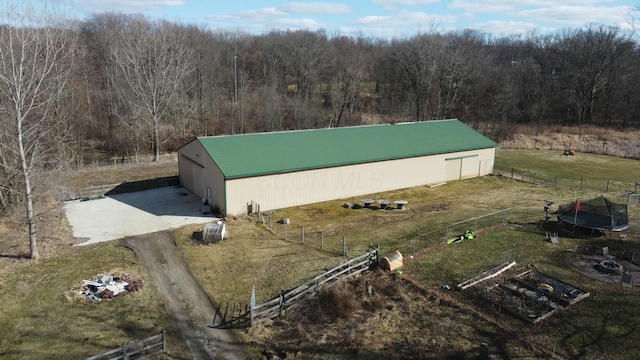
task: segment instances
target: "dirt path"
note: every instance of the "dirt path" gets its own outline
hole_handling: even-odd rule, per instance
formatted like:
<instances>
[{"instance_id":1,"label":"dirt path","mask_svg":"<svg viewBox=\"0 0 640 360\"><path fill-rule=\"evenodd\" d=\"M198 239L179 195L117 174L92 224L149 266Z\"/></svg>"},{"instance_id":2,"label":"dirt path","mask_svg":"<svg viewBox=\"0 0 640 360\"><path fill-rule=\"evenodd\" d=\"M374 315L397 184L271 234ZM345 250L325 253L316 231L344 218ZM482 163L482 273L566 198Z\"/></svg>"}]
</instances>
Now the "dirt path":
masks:
<instances>
[{"instance_id":1,"label":"dirt path","mask_svg":"<svg viewBox=\"0 0 640 360\"><path fill-rule=\"evenodd\" d=\"M239 360L245 358L240 344L230 330L208 328L214 318L215 309L211 300L201 287L188 268L176 246L167 231L126 238L125 242L136 254L139 260L149 273L152 281L164 299L165 307L180 329L185 340L195 359L216 359Z\"/></svg>"}]
</instances>

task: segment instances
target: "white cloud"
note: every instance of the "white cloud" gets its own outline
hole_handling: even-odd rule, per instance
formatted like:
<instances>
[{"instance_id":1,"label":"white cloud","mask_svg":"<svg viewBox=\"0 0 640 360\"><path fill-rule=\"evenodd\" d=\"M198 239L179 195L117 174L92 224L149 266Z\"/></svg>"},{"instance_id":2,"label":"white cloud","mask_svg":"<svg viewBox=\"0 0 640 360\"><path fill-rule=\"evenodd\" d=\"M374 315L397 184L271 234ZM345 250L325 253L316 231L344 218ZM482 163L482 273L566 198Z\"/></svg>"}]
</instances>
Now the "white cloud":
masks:
<instances>
[{"instance_id":1,"label":"white cloud","mask_svg":"<svg viewBox=\"0 0 640 360\"><path fill-rule=\"evenodd\" d=\"M210 15L206 17L210 20L221 22L234 22L245 23L262 22L267 21L270 19L289 15L285 12L283 12L273 7L271 8L265 8L253 10L246 10L242 11L229 15Z\"/></svg>"},{"instance_id":2,"label":"white cloud","mask_svg":"<svg viewBox=\"0 0 640 360\"><path fill-rule=\"evenodd\" d=\"M511 1L497 0L454 0L449 4L449 8L454 9L462 9L465 11L480 13L494 12L501 13L507 11L512 11L517 9L530 8L535 8L559 6L584 6L595 5L604 3L615 2L615 0L515 0Z\"/></svg>"},{"instance_id":3,"label":"white cloud","mask_svg":"<svg viewBox=\"0 0 640 360\"><path fill-rule=\"evenodd\" d=\"M484 0L477 1L475 0L454 0L449 4L449 8L454 9L461 9L466 12L474 13L493 12L498 13L502 13L508 11L513 10L517 5L511 2L502 1Z\"/></svg>"},{"instance_id":4,"label":"white cloud","mask_svg":"<svg viewBox=\"0 0 640 360\"><path fill-rule=\"evenodd\" d=\"M352 13L353 9L347 5L335 3L312 3L292 2L283 5L277 9L290 14L341 14Z\"/></svg>"},{"instance_id":5,"label":"white cloud","mask_svg":"<svg viewBox=\"0 0 640 360\"><path fill-rule=\"evenodd\" d=\"M387 16L368 16L357 19L351 22L352 24L370 26L405 26L410 25L423 26L427 24L453 23L459 19L455 16L448 15L444 16L440 15L433 15L422 12L402 12L400 13L394 14Z\"/></svg>"},{"instance_id":6,"label":"white cloud","mask_svg":"<svg viewBox=\"0 0 640 360\"><path fill-rule=\"evenodd\" d=\"M470 24L467 28L479 30L485 33L500 35L517 35L519 34L524 35L532 30L537 28L535 23L529 22L507 21L493 20L495 21L491 21L480 23Z\"/></svg>"},{"instance_id":7,"label":"white cloud","mask_svg":"<svg viewBox=\"0 0 640 360\"><path fill-rule=\"evenodd\" d=\"M360 28L346 27L341 27L338 32L341 34L353 36L358 36L362 34L366 37L379 38L383 38L390 39L395 37L399 37L406 34L406 29L402 28L394 27L383 26L379 27L368 27L365 32Z\"/></svg>"},{"instance_id":8,"label":"white cloud","mask_svg":"<svg viewBox=\"0 0 640 360\"><path fill-rule=\"evenodd\" d=\"M349 13L353 10L345 5L330 3L304 3L292 2L279 7L271 7L240 11L230 15L211 15L207 17L209 20L223 22L237 22L246 23L260 21L270 21L268 20L298 14L330 14ZM309 19L285 19L276 20L276 23L282 22L294 24L298 22L302 24L307 24L312 25L313 20Z\"/></svg>"},{"instance_id":9,"label":"white cloud","mask_svg":"<svg viewBox=\"0 0 640 360\"><path fill-rule=\"evenodd\" d=\"M285 27L288 29L294 30L299 29L303 30L307 29L312 30L317 30L323 28L323 25L312 19L306 18L302 19L288 18L278 19L275 23L278 25L274 28L281 28Z\"/></svg>"},{"instance_id":10,"label":"white cloud","mask_svg":"<svg viewBox=\"0 0 640 360\"><path fill-rule=\"evenodd\" d=\"M186 5L186 0L73 0L73 6L84 10L88 12L98 12L108 10L127 12L138 12L148 10L163 10L169 7L177 7Z\"/></svg>"},{"instance_id":11,"label":"white cloud","mask_svg":"<svg viewBox=\"0 0 640 360\"><path fill-rule=\"evenodd\" d=\"M372 2L376 4L380 4L386 7L393 7L397 5L408 6L415 6L431 4L440 2L440 0L373 0Z\"/></svg>"},{"instance_id":12,"label":"white cloud","mask_svg":"<svg viewBox=\"0 0 640 360\"><path fill-rule=\"evenodd\" d=\"M575 6L563 6L553 6L521 11L517 12L518 15L524 17L537 21L562 24L569 26L581 26L591 22L602 23L612 23L623 22L624 17L628 14L630 7L625 6L607 7Z\"/></svg>"}]
</instances>

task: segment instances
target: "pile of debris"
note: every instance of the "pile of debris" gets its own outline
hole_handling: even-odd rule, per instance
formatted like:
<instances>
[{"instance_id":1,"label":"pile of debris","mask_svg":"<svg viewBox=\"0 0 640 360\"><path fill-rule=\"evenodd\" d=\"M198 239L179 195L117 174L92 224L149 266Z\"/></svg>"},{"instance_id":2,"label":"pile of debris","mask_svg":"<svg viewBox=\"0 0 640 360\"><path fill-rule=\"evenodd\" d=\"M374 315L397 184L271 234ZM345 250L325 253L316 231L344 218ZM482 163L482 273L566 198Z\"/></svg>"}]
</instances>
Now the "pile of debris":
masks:
<instances>
[{"instance_id":1,"label":"pile of debris","mask_svg":"<svg viewBox=\"0 0 640 360\"><path fill-rule=\"evenodd\" d=\"M120 272L116 272L110 275L106 274L98 274L96 280L83 280L82 287L79 291L80 294L85 296L87 300L100 301L104 299L111 299L117 296L121 296L129 292L136 292L142 287L143 283L142 281L133 279L127 274Z\"/></svg>"}]
</instances>

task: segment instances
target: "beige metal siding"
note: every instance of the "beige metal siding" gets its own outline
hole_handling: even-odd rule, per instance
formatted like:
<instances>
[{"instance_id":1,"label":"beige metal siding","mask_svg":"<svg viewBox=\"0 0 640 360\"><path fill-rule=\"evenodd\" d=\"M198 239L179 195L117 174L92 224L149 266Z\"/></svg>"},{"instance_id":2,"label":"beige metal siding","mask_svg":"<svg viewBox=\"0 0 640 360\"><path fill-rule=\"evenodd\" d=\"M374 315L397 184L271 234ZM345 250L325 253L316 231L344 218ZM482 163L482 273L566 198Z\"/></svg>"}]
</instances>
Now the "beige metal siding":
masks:
<instances>
[{"instance_id":1,"label":"beige metal siding","mask_svg":"<svg viewBox=\"0 0 640 360\"><path fill-rule=\"evenodd\" d=\"M461 158L461 173L460 179L466 179L476 177L478 176L478 170L480 157L470 157L468 158Z\"/></svg>"},{"instance_id":2,"label":"beige metal siding","mask_svg":"<svg viewBox=\"0 0 640 360\"><path fill-rule=\"evenodd\" d=\"M227 214L239 214L245 212L247 203L255 200L263 211L331 200L342 199L393 190L459 179L461 175L465 178L485 175L492 172L495 149L478 150L388 161L298 172L231 180L227 181ZM465 157L457 160L447 161L446 158Z\"/></svg>"},{"instance_id":3,"label":"beige metal siding","mask_svg":"<svg viewBox=\"0 0 640 360\"><path fill-rule=\"evenodd\" d=\"M204 156L204 152L197 141L193 141L180 149L178 153L179 172L180 182L183 187L202 199L205 190L204 186L205 182L203 169L204 165L203 160Z\"/></svg>"},{"instance_id":4,"label":"beige metal siding","mask_svg":"<svg viewBox=\"0 0 640 360\"><path fill-rule=\"evenodd\" d=\"M207 187L211 189L211 205L218 205L220 209L224 212L225 203L224 196L224 177L215 163L209 156L197 140L191 142L180 149L178 154L180 183L186 189L202 199L206 199L208 195Z\"/></svg>"},{"instance_id":5,"label":"beige metal siding","mask_svg":"<svg viewBox=\"0 0 640 360\"><path fill-rule=\"evenodd\" d=\"M205 176L206 180L206 184L211 190L211 203L210 205L219 207L223 214L225 214L225 183L224 176L217 166L214 161L207 157Z\"/></svg>"}]
</instances>

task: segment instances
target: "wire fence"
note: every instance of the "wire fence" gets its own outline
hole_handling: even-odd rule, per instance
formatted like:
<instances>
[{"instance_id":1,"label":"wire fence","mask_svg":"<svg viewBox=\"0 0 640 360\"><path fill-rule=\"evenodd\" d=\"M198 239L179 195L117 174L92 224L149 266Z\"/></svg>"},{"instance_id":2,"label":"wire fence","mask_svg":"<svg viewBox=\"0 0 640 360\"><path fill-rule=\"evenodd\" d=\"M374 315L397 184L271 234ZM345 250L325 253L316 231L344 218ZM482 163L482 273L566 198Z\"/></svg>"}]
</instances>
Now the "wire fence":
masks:
<instances>
[{"instance_id":1,"label":"wire fence","mask_svg":"<svg viewBox=\"0 0 640 360\"><path fill-rule=\"evenodd\" d=\"M118 156L95 158L86 158L78 167L84 169L91 168L118 167L126 167L139 166L140 164L160 162L177 162L178 157L176 153L169 153L165 154L161 154L158 161L154 161L154 155L122 156Z\"/></svg>"},{"instance_id":2,"label":"wire fence","mask_svg":"<svg viewBox=\"0 0 640 360\"><path fill-rule=\"evenodd\" d=\"M614 179L601 180L597 180L581 177L580 179L564 178L556 175L554 176L545 175L534 171L512 167L508 168L494 167L493 174L502 176L521 181L536 184L547 186L580 190L591 190L599 192L613 192L638 193L640 182L619 181Z\"/></svg>"},{"instance_id":3,"label":"wire fence","mask_svg":"<svg viewBox=\"0 0 640 360\"><path fill-rule=\"evenodd\" d=\"M349 257L362 254L372 245L380 246L379 250L381 258L398 250L402 254L414 254L435 245L445 243L447 239L463 234L467 231L477 231L508 223L523 223L544 220L545 216L542 205L538 208L524 207L511 207L436 226L430 227L409 238L404 237L396 239L392 238L376 239L374 235L370 238L370 242L365 243L354 234L343 233L339 230L306 231L304 224L292 224L286 219L275 222L269 214L259 218L259 222L263 223L274 233L289 241L302 243L310 247L336 255Z\"/></svg>"}]
</instances>

